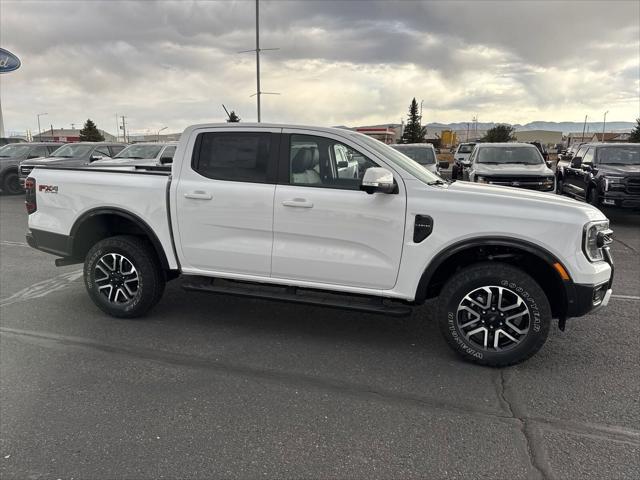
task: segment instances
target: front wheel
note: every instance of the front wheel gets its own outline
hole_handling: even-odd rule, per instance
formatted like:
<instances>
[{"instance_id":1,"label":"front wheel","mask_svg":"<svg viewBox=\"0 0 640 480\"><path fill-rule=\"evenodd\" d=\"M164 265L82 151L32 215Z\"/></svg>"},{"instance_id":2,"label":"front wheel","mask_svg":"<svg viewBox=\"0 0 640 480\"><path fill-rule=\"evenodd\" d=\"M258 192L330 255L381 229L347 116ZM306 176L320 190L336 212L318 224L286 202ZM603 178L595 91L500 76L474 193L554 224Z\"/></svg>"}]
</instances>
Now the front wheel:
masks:
<instances>
[{"instance_id":1,"label":"front wheel","mask_svg":"<svg viewBox=\"0 0 640 480\"><path fill-rule=\"evenodd\" d=\"M535 280L523 271L508 264L489 262L483 262L461 270L448 280L441 293L438 312L438 322L441 331L451 348L465 359L478 364L499 367L517 364L533 356L545 342L551 325L551 310L547 297Z\"/></svg>"},{"instance_id":2,"label":"front wheel","mask_svg":"<svg viewBox=\"0 0 640 480\"><path fill-rule=\"evenodd\" d=\"M559 195L563 195L563 183L564 183L562 179L558 178L556 181L556 193Z\"/></svg>"},{"instance_id":3,"label":"front wheel","mask_svg":"<svg viewBox=\"0 0 640 480\"><path fill-rule=\"evenodd\" d=\"M92 300L100 309L112 316L122 318L132 318L142 316L158 302L164 290L165 279L152 246L142 238L122 235L107 238L98 242L87 253L84 266L84 275L85 285Z\"/></svg>"}]
</instances>

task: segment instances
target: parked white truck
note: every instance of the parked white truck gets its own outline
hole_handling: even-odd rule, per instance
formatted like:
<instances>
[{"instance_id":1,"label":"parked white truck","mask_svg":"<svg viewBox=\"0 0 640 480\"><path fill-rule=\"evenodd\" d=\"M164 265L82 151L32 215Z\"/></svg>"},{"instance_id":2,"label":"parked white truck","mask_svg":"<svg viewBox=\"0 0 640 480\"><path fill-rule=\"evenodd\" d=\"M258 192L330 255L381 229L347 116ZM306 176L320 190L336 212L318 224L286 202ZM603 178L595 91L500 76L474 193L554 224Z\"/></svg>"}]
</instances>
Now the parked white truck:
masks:
<instances>
[{"instance_id":1,"label":"parked white truck","mask_svg":"<svg viewBox=\"0 0 640 480\"><path fill-rule=\"evenodd\" d=\"M35 167L26 182L26 205L29 215L28 244L59 256L56 265L84 263L84 279L89 295L99 308L115 317L139 317L159 302L166 282L181 275L185 289L347 308L390 315L405 315L428 298L443 335L454 350L467 359L484 365L503 366L526 360L542 347L554 318L564 330L565 320L607 305L611 294L613 268L609 247L612 233L605 215L592 206L550 194L505 187L458 182L447 183L397 151L372 138L349 130L268 124L213 124L191 126L184 131L171 167L140 167L127 171L77 167ZM345 153L358 162L357 176L340 168L337 161Z\"/></svg>"}]
</instances>

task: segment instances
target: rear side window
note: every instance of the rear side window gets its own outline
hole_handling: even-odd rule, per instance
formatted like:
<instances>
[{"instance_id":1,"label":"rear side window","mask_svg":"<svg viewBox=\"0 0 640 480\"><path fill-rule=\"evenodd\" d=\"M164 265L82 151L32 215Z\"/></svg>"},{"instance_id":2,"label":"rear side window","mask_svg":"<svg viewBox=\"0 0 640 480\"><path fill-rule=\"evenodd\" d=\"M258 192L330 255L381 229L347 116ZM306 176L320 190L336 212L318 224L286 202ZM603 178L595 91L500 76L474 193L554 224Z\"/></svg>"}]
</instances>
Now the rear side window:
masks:
<instances>
[{"instance_id":1,"label":"rear side window","mask_svg":"<svg viewBox=\"0 0 640 480\"><path fill-rule=\"evenodd\" d=\"M111 146L109 147L112 153L111 156L114 156L121 152L125 147L121 145L117 145L115 146Z\"/></svg>"},{"instance_id":2,"label":"rear side window","mask_svg":"<svg viewBox=\"0 0 640 480\"><path fill-rule=\"evenodd\" d=\"M208 178L219 180L260 183L267 183L269 159L272 153L272 134L268 133L206 132L198 135L195 146L192 167L198 173Z\"/></svg>"}]
</instances>

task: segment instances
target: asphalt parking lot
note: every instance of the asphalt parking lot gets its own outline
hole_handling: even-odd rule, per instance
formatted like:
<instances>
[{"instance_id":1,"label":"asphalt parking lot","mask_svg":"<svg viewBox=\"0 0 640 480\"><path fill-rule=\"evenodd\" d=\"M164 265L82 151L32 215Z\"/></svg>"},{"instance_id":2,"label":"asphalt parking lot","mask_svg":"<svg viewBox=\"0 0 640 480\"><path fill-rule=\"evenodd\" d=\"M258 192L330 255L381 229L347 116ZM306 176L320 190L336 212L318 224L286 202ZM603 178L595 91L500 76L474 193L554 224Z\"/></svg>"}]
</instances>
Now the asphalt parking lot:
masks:
<instances>
[{"instance_id":1,"label":"asphalt parking lot","mask_svg":"<svg viewBox=\"0 0 640 480\"><path fill-rule=\"evenodd\" d=\"M182 291L179 280L169 283L164 298L149 317L139 320L115 320L98 311L85 292L80 265L56 268L51 257L25 245L26 215L21 197L0 197L0 477L5 478L322 478L625 478L640 479L640 215L609 212L616 238L613 248L616 265L615 296L607 309L581 319L571 320L565 333L554 328L544 349L523 365L501 370L464 364L445 344L431 319L431 305L424 306L405 319Z\"/></svg>"}]
</instances>

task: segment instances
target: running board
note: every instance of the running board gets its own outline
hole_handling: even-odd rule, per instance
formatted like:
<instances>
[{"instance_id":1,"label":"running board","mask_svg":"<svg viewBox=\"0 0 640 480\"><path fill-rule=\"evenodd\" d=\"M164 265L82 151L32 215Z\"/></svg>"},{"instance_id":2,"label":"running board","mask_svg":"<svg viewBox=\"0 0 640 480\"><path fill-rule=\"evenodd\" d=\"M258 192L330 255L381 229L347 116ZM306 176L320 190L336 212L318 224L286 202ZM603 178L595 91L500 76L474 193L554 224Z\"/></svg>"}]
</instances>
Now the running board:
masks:
<instances>
[{"instance_id":1,"label":"running board","mask_svg":"<svg viewBox=\"0 0 640 480\"><path fill-rule=\"evenodd\" d=\"M359 295L330 293L325 291L297 287L234 281L215 278L195 276L184 276L183 286L184 290L256 298L260 299L304 304L361 311L370 313L383 314L396 317L406 316L410 314L412 310L410 306L402 304L391 304L385 303L383 298Z\"/></svg>"}]
</instances>

